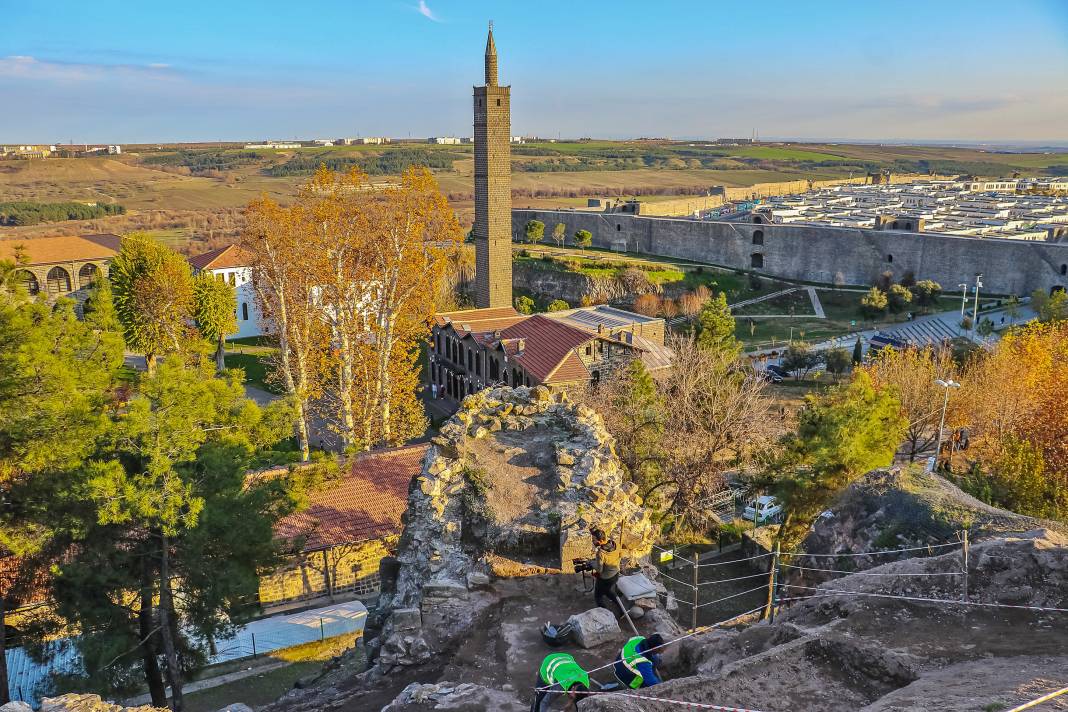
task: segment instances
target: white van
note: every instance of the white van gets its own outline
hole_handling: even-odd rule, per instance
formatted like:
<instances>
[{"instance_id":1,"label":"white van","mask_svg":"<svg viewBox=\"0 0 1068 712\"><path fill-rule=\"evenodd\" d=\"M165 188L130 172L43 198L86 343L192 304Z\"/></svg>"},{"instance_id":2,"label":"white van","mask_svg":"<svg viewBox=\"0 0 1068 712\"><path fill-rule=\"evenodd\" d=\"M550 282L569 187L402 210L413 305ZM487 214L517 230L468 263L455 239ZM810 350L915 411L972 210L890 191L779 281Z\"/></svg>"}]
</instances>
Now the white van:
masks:
<instances>
[{"instance_id":1,"label":"white van","mask_svg":"<svg viewBox=\"0 0 1068 712\"><path fill-rule=\"evenodd\" d=\"M781 515L782 511L782 506L773 496L765 495L757 498L749 502L745 507L743 513L743 518L747 520L751 520L759 524L778 519Z\"/></svg>"}]
</instances>

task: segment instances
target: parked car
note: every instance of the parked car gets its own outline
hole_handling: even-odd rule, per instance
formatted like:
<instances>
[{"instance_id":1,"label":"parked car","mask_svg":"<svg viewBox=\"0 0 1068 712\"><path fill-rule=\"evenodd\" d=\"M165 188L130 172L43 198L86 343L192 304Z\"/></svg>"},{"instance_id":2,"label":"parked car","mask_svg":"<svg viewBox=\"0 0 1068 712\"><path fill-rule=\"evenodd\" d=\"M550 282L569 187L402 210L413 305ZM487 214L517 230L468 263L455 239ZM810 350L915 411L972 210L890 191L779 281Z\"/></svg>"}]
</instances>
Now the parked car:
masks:
<instances>
[{"instance_id":1,"label":"parked car","mask_svg":"<svg viewBox=\"0 0 1068 712\"><path fill-rule=\"evenodd\" d=\"M773 371L764 369L757 372L758 377L769 383L781 383L785 380L781 375Z\"/></svg>"},{"instance_id":2,"label":"parked car","mask_svg":"<svg viewBox=\"0 0 1068 712\"><path fill-rule=\"evenodd\" d=\"M780 366L773 364L765 366L765 370L769 373L777 375L783 379L787 378L790 374L784 369Z\"/></svg>"},{"instance_id":3,"label":"parked car","mask_svg":"<svg viewBox=\"0 0 1068 712\"><path fill-rule=\"evenodd\" d=\"M743 511L743 517L744 519L753 521L758 524L777 520L781 517L782 511L782 506L774 496L764 495L750 501L745 507Z\"/></svg>"}]
</instances>

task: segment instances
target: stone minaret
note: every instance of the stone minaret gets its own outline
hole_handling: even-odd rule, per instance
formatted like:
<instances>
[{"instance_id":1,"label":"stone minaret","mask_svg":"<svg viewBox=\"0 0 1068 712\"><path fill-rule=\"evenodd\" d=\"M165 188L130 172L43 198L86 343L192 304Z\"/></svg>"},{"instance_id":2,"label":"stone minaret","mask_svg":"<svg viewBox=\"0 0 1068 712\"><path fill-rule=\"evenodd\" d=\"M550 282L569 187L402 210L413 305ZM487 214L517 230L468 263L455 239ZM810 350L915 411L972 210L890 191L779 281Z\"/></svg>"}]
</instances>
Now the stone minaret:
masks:
<instances>
[{"instance_id":1,"label":"stone minaret","mask_svg":"<svg viewBox=\"0 0 1068 712\"><path fill-rule=\"evenodd\" d=\"M478 308L512 306L511 206L510 185L510 86L498 86L497 56L491 22L485 53L485 87L474 87L474 179L475 219L473 231L476 249L476 304Z\"/></svg>"}]
</instances>

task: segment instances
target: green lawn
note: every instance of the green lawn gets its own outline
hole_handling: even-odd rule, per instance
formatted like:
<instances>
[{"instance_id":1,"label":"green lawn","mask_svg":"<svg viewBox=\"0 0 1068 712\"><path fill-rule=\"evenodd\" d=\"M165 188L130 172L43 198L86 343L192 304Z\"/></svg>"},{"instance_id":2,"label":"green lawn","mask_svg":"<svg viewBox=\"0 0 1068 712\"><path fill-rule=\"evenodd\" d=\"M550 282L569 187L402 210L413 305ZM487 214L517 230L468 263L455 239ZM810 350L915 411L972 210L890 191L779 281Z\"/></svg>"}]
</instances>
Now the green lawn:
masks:
<instances>
[{"instance_id":1,"label":"green lawn","mask_svg":"<svg viewBox=\"0 0 1068 712\"><path fill-rule=\"evenodd\" d=\"M225 684L184 695L185 709L189 712L214 712L230 704L240 702L248 705L254 709L271 703L290 690L298 678L316 674L322 670L323 662L298 662L277 669L254 675Z\"/></svg>"},{"instance_id":2,"label":"green lawn","mask_svg":"<svg viewBox=\"0 0 1068 712\"><path fill-rule=\"evenodd\" d=\"M801 290L778 296L741 307L733 312L736 316L755 315L815 315L811 300L806 290Z\"/></svg>"},{"instance_id":3,"label":"green lawn","mask_svg":"<svg viewBox=\"0 0 1068 712\"><path fill-rule=\"evenodd\" d=\"M245 373L245 383L274 394L279 394L283 392L276 384L266 382L268 366L264 357L256 354L236 353L227 353L225 359L226 368L242 368Z\"/></svg>"}]
</instances>

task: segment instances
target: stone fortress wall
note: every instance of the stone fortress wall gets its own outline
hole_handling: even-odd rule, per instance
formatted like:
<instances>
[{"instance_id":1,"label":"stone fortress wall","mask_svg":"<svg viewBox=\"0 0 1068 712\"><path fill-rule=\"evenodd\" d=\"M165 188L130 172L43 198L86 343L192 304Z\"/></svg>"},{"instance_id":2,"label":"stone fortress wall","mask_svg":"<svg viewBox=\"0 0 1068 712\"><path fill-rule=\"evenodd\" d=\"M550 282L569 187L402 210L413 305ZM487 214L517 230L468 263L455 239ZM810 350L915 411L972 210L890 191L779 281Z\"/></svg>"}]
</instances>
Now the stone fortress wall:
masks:
<instances>
[{"instance_id":1,"label":"stone fortress wall","mask_svg":"<svg viewBox=\"0 0 1068 712\"><path fill-rule=\"evenodd\" d=\"M565 225L569 236L581 228L592 232L595 247L705 262L735 269L753 270L774 277L832 284L869 285L886 270L898 278L911 271L917 280L932 279L949 291L983 273L984 293L1025 295L1035 290L1068 289L1068 244L1000 239L984 239L927 233L787 224L764 224L686 220L613 213L516 209L512 211L513 234L522 236L525 223L533 218L544 222L548 233L558 222Z\"/></svg>"}]
</instances>

